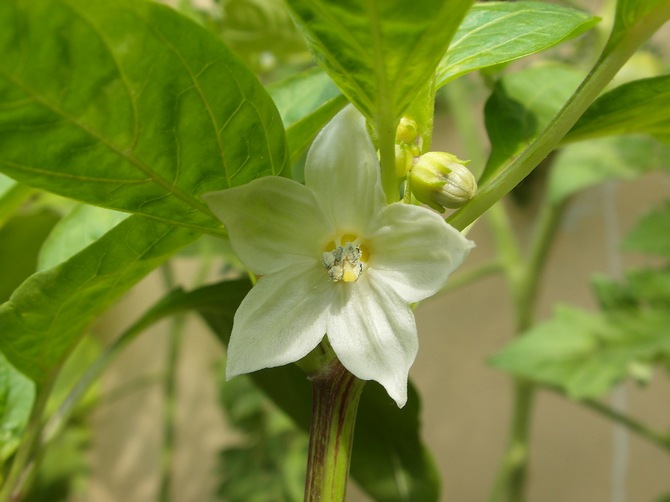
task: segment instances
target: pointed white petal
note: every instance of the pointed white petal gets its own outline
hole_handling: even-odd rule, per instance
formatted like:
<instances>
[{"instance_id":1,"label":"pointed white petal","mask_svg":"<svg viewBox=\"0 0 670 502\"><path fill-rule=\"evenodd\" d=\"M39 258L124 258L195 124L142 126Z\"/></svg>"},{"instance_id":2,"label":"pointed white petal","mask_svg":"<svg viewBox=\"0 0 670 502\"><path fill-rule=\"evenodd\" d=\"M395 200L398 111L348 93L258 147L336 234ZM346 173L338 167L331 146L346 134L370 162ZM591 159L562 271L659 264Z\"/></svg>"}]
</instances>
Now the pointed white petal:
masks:
<instances>
[{"instance_id":1,"label":"pointed white petal","mask_svg":"<svg viewBox=\"0 0 670 502\"><path fill-rule=\"evenodd\" d=\"M328 239L333 233L312 192L302 185L289 179L269 175L241 186L221 191L206 193L203 197L212 211L225 225L229 233L232 247L243 263L255 273L264 275L278 271L294 263L302 262L306 258L310 260L320 259Z\"/></svg>"},{"instance_id":2,"label":"pointed white petal","mask_svg":"<svg viewBox=\"0 0 670 502\"><path fill-rule=\"evenodd\" d=\"M308 354L324 338L329 307L332 302L333 286L321 264L318 263L306 269L297 264L283 271L262 277L256 285L245 298L235 314L233 328L229 345L226 372L227 378L269 367L281 366L298 360Z\"/></svg>"},{"instance_id":3,"label":"pointed white petal","mask_svg":"<svg viewBox=\"0 0 670 502\"><path fill-rule=\"evenodd\" d=\"M418 341L414 317L407 303L389 289L362 276L357 282L347 285L343 284L328 320L328 338L341 363L352 373L360 379L377 381L386 389L390 397L401 407L406 403L408 373L418 351Z\"/></svg>"},{"instance_id":4,"label":"pointed white petal","mask_svg":"<svg viewBox=\"0 0 670 502\"><path fill-rule=\"evenodd\" d=\"M366 273L372 274L390 286L407 302L416 302L433 295L444 286L448 277L463 261L474 244L432 211L422 207L398 203L394 203L383 208L376 220L371 223L366 238L368 243L370 256Z\"/></svg>"},{"instance_id":5,"label":"pointed white petal","mask_svg":"<svg viewBox=\"0 0 670 502\"><path fill-rule=\"evenodd\" d=\"M314 191L324 212L334 226L340 231L360 233L374 215L386 202L381 186L379 165L375 150L367 132L364 117L352 106L347 106L332 119L316 138L307 156L305 168L305 185Z\"/></svg>"}]
</instances>

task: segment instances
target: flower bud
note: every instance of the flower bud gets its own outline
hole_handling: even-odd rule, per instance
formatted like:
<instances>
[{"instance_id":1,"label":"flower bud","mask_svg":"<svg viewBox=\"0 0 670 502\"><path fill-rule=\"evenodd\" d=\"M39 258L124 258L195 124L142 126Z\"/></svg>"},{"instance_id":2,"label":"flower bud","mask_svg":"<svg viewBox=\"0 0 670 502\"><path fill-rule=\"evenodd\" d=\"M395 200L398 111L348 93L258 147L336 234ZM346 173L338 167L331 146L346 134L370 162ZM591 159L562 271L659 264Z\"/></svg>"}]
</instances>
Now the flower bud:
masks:
<instances>
[{"instance_id":1,"label":"flower bud","mask_svg":"<svg viewBox=\"0 0 670 502\"><path fill-rule=\"evenodd\" d=\"M403 116L400 121L396 131L396 142L399 143L409 144L414 143L419 135L418 131L418 127L416 121L410 118Z\"/></svg>"},{"instance_id":2,"label":"flower bud","mask_svg":"<svg viewBox=\"0 0 670 502\"><path fill-rule=\"evenodd\" d=\"M395 144L395 155L396 175L398 179L404 179L413 165L415 156L412 148L410 145L400 144Z\"/></svg>"},{"instance_id":3,"label":"flower bud","mask_svg":"<svg viewBox=\"0 0 670 502\"><path fill-rule=\"evenodd\" d=\"M415 197L420 201L441 212L446 208L457 208L463 205L477 193L477 185L474 175L464 166L469 162L460 160L454 155L444 152L430 152L419 157L409 174L410 187Z\"/></svg>"}]
</instances>

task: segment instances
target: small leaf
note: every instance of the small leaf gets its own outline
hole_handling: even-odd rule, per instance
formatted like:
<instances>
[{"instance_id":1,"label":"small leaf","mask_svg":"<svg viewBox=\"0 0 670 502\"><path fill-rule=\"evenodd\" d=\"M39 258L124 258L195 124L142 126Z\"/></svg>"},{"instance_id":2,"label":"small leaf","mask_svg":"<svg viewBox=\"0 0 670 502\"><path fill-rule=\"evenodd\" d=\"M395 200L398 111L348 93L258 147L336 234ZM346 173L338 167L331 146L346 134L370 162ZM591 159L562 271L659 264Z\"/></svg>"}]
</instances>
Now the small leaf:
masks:
<instances>
[{"instance_id":1,"label":"small leaf","mask_svg":"<svg viewBox=\"0 0 670 502\"><path fill-rule=\"evenodd\" d=\"M276 104L286 129L287 139L292 164L304 153L316 135L334 116L338 111L346 105L347 101L329 77L322 70L312 69L291 76L268 87L268 91Z\"/></svg>"},{"instance_id":2,"label":"small leaf","mask_svg":"<svg viewBox=\"0 0 670 502\"><path fill-rule=\"evenodd\" d=\"M618 312L613 315L592 314L570 307L562 307L557 310L553 319L534 327L521 337L510 344L491 360L492 364L517 376L561 388L571 397L577 399L601 397L620 381L634 373L636 367L654 362L658 358L670 359L670 310L642 310L630 312Z\"/></svg>"},{"instance_id":3,"label":"small leaf","mask_svg":"<svg viewBox=\"0 0 670 502\"><path fill-rule=\"evenodd\" d=\"M631 251L635 251L659 255L664 257L670 259L670 201L666 201L664 205L645 216L627 236L623 242L623 249Z\"/></svg>"},{"instance_id":4,"label":"small leaf","mask_svg":"<svg viewBox=\"0 0 670 502\"><path fill-rule=\"evenodd\" d=\"M441 87L450 81L469 72L509 62L544 50L577 36L590 29L598 22L598 18L574 9L545 3L529 1L517 2L489 2L474 5L458 29L446 54L437 68L437 86Z\"/></svg>"},{"instance_id":5,"label":"small leaf","mask_svg":"<svg viewBox=\"0 0 670 502\"><path fill-rule=\"evenodd\" d=\"M153 2L122 0L111 2L103 0L7 0L0 3L0 97L0 169L17 180L95 205L143 214L157 220L219 234L222 226L199 197L205 192L242 184L263 175L280 173L289 166L284 131L273 103L254 75L213 34L166 7Z\"/></svg>"},{"instance_id":6,"label":"small leaf","mask_svg":"<svg viewBox=\"0 0 670 502\"><path fill-rule=\"evenodd\" d=\"M0 308L0 349L15 367L37 382L46 380L74 347L91 321L145 275L163 262L179 249L197 238L200 234L189 229L167 225L139 216L132 216L119 224L99 239L57 267L37 273L28 278Z\"/></svg>"},{"instance_id":7,"label":"small leaf","mask_svg":"<svg viewBox=\"0 0 670 502\"><path fill-rule=\"evenodd\" d=\"M366 2L325 0L288 0L288 4L317 59L342 91L373 123L380 124L380 117L385 117L384 123L397 121L424 85L433 75L437 66L460 22L471 4L471 0L451 0L447 2L437 2L430 0L418 0L411 2L403 0L371 0Z\"/></svg>"},{"instance_id":8,"label":"small leaf","mask_svg":"<svg viewBox=\"0 0 670 502\"><path fill-rule=\"evenodd\" d=\"M616 179L623 180L633 180L653 170L662 169L670 169L670 148L648 137L634 136L624 136L613 138L605 138L566 145L558 154L553 165L549 181L549 195L554 202L558 202L582 190L608 180Z\"/></svg>"},{"instance_id":9,"label":"small leaf","mask_svg":"<svg viewBox=\"0 0 670 502\"><path fill-rule=\"evenodd\" d=\"M18 446L24 429L28 421L35 395L34 384L11 365L0 352L0 467L14 453Z\"/></svg>"},{"instance_id":10,"label":"small leaf","mask_svg":"<svg viewBox=\"0 0 670 502\"><path fill-rule=\"evenodd\" d=\"M493 178L504 163L522 151L560 109L580 83L582 78L582 73L568 67L551 65L534 67L504 76L496 85L485 106L485 124L491 144L491 153L479 184Z\"/></svg>"},{"instance_id":11,"label":"small leaf","mask_svg":"<svg viewBox=\"0 0 670 502\"><path fill-rule=\"evenodd\" d=\"M577 141L589 138L611 135L617 135L633 133L647 133L660 139L665 140L670 137L670 75L638 80L624 84L602 95L591 105L566 137L566 141Z\"/></svg>"},{"instance_id":12,"label":"small leaf","mask_svg":"<svg viewBox=\"0 0 670 502\"><path fill-rule=\"evenodd\" d=\"M81 204L59 221L41 247L38 260L38 270L44 270L55 267L86 247L92 244L119 223L128 217L127 214L98 207Z\"/></svg>"}]
</instances>

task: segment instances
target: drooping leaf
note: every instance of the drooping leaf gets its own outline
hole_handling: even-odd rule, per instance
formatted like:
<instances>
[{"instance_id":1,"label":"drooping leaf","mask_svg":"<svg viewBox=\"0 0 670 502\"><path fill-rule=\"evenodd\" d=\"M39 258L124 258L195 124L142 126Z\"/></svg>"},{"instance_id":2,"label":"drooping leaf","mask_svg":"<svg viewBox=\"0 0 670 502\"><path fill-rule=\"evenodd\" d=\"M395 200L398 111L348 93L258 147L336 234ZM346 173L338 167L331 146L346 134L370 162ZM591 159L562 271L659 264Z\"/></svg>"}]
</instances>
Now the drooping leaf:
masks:
<instances>
[{"instance_id":1,"label":"drooping leaf","mask_svg":"<svg viewBox=\"0 0 670 502\"><path fill-rule=\"evenodd\" d=\"M0 467L14 453L18 446L24 429L31 411L35 395L34 384L11 365L0 352Z\"/></svg>"},{"instance_id":2,"label":"drooping leaf","mask_svg":"<svg viewBox=\"0 0 670 502\"><path fill-rule=\"evenodd\" d=\"M670 170L670 147L644 136L623 136L614 138L610 137L570 144L563 148L556 157L549 177L549 195L555 203L579 191L605 181L615 179L631 181L653 170L663 169Z\"/></svg>"},{"instance_id":3,"label":"drooping leaf","mask_svg":"<svg viewBox=\"0 0 670 502\"><path fill-rule=\"evenodd\" d=\"M588 313L572 307L560 307L552 319L536 326L524 335L511 343L491 360L492 364L517 376L560 388L573 398L577 399L601 397L620 381L629 376L635 376L638 368L661 358L667 361L670 356L670 312L666 309L649 309L617 312L609 315Z\"/></svg>"},{"instance_id":4,"label":"drooping leaf","mask_svg":"<svg viewBox=\"0 0 670 502\"><path fill-rule=\"evenodd\" d=\"M638 80L624 84L600 96L588 109L575 125L566 137L566 141L577 141L589 138L611 135L617 135L637 133L646 133L666 141L670 140L670 75Z\"/></svg>"},{"instance_id":5,"label":"drooping leaf","mask_svg":"<svg viewBox=\"0 0 670 502\"><path fill-rule=\"evenodd\" d=\"M419 91L432 76L453 35L471 4L471 0L453 0L442 2L423 0L408 2L404 0L371 0L366 2L333 0L289 0L288 4L317 59L342 91L373 123L394 124Z\"/></svg>"},{"instance_id":6,"label":"drooping leaf","mask_svg":"<svg viewBox=\"0 0 670 502\"><path fill-rule=\"evenodd\" d=\"M15 288L36 271L39 252L45 240L59 220L58 215L49 210L41 210L24 214L19 214L10 219L4 227L0 228L0 303L7 301Z\"/></svg>"},{"instance_id":7,"label":"drooping leaf","mask_svg":"<svg viewBox=\"0 0 670 502\"><path fill-rule=\"evenodd\" d=\"M196 239L200 234L190 229L163 224L140 216L132 216L119 224L95 242L55 268L36 273L20 285L8 301L0 306L0 349L15 367L37 382L47 380L76 344L85 329L93 319L146 274L158 266L180 248Z\"/></svg>"},{"instance_id":8,"label":"drooping leaf","mask_svg":"<svg viewBox=\"0 0 670 502\"><path fill-rule=\"evenodd\" d=\"M437 86L441 87L450 81L469 72L509 62L544 50L577 36L590 29L598 22L598 18L574 9L535 1L520 1L518 2L490 2L475 4L468 13L457 31L447 52L437 68Z\"/></svg>"},{"instance_id":9,"label":"drooping leaf","mask_svg":"<svg viewBox=\"0 0 670 502\"><path fill-rule=\"evenodd\" d=\"M286 129L287 140L292 164L296 161L306 150L316 135L338 111L346 105L347 101L329 77L322 70L311 69L291 76L268 87L268 91L276 104Z\"/></svg>"},{"instance_id":10,"label":"drooping leaf","mask_svg":"<svg viewBox=\"0 0 670 502\"><path fill-rule=\"evenodd\" d=\"M631 233L628 234L623 242L623 248L626 250L648 253L659 255L670 259L670 201L666 201L664 205L658 208L647 215L638 223Z\"/></svg>"},{"instance_id":11,"label":"drooping leaf","mask_svg":"<svg viewBox=\"0 0 670 502\"><path fill-rule=\"evenodd\" d=\"M0 108L0 170L28 184L99 206L139 213L161 221L214 233L221 233L221 225L199 197L204 192L239 185L263 175L280 173L289 166L283 128L274 104L253 74L211 33L168 8L153 2L124 0L109 2L102 0L8 0L0 3Z\"/></svg>"},{"instance_id":12,"label":"drooping leaf","mask_svg":"<svg viewBox=\"0 0 670 502\"><path fill-rule=\"evenodd\" d=\"M81 204L59 221L41 247L38 259L38 270L44 270L54 267L68 259L86 247L92 244L119 223L128 217L127 214L98 207Z\"/></svg>"},{"instance_id":13,"label":"drooping leaf","mask_svg":"<svg viewBox=\"0 0 670 502\"><path fill-rule=\"evenodd\" d=\"M480 182L484 182L493 178L504 163L519 153L544 127L558 111L581 82L582 74L578 71L567 67L551 65L553 66L537 66L504 76L496 85L485 106L485 123L491 146L491 153Z\"/></svg>"}]
</instances>

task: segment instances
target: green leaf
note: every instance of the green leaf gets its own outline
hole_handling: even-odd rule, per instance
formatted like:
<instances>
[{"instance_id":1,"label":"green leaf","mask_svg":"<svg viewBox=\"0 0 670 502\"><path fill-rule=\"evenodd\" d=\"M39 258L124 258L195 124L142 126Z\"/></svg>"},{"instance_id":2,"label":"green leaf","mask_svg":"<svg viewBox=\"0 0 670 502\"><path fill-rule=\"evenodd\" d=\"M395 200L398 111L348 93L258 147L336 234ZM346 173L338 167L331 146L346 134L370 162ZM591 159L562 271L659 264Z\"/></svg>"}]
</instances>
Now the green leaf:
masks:
<instances>
[{"instance_id":1,"label":"green leaf","mask_svg":"<svg viewBox=\"0 0 670 502\"><path fill-rule=\"evenodd\" d=\"M10 219L4 227L0 228L0 303L7 301L14 290L26 279L36 271L40 249L43 243L59 220L56 214L46 209L32 213L20 214Z\"/></svg>"},{"instance_id":2,"label":"green leaf","mask_svg":"<svg viewBox=\"0 0 670 502\"><path fill-rule=\"evenodd\" d=\"M19 444L21 436L29 417L31 411L35 393L34 384L13 367L0 352L0 467L15 451Z\"/></svg>"},{"instance_id":3,"label":"green leaf","mask_svg":"<svg viewBox=\"0 0 670 502\"><path fill-rule=\"evenodd\" d=\"M458 29L446 54L441 61L437 69L437 86L441 87L450 81L469 72L509 62L544 50L575 37L592 28L600 20L588 14L574 9L545 3L529 1L518 2L489 2L474 5Z\"/></svg>"},{"instance_id":4,"label":"green leaf","mask_svg":"<svg viewBox=\"0 0 670 502\"><path fill-rule=\"evenodd\" d=\"M581 82L582 74L578 71L567 67L551 65L533 67L507 75L498 81L485 106L485 123L491 145L491 153L479 184L494 178L504 163L520 153L560 109Z\"/></svg>"},{"instance_id":5,"label":"green leaf","mask_svg":"<svg viewBox=\"0 0 670 502\"><path fill-rule=\"evenodd\" d=\"M491 360L492 364L517 376L560 388L573 398L577 399L601 397L620 381L631 375L636 375L636 369L657 359L670 357L670 311L661 309L618 312L614 315L591 314L571 307L560 307L552 319L533 328L524 335L510 344Z\"/></svg>"},{"instance_id":6,"label":"green leaf","mask_svg":"<svg viewBox=\"0 0 670 502\"><path fill-rule=\"evenodd\" d=\"M132 216L119 224L95 242L57 267L34 274L17 289L8 302L0 306L0 349L16 368L37 382L48 379L76 344L85 329L93 319L145 275L159 265L180 248L195 240L200 234L190 229L163 224L140 216Z\"/></svg>"},{"instance_id":7,"label":"green leaf","mask_svg":"<svg viewBox=\"0 0 670 502\"><path fill-rule=\"evenodd\" d=\"M86 247L92 244L119 223L129 216L125 213L119 212L82 204L78 206L62 219L58 223L45 241L40 250L38 261L38 270L44 270L54 267L68 259Z\"/></svg>"},{"instance_id":8,"label":"green leaf","mask_svg":"<svg viewBox=\"0 0 670 502\"><path fill-rule=\"evenodd\" d=\"M566 141L577 141L589 138L611 135L617 135L633 133L647 133L658 138L669 142L670 136L670 75L638 80L624 84L600 96L588 109L575 125L566 137Z\"/></svg>"},{"instance_id":9,"label":"green leaf","mask_svg":"<svg viewBox=\"0 0 670 502\"><path fill-rule=\"evenodd\" d=\"M288 0L288 4L317 59L342 91L364 114L376 124L384 123L393 125L432 76L453 35L471 4L471 0L453 0L442 2L423 0L408 2L404 0L371 0L364 2L349 0Z\"/></svg>"},{"instance_id":10,"label":"green leaf","mask_svg":"<svg viewBox=\"0 0 670 502\"><path fill-rule=\"evenodd\" d=\"M4 225L32 192L32 189L16 182L10 178L0 173L0 230Z\"/></svg>"},{"instance_id":11,"label":"green leaf","mask_svg":"<svg viewBox=\"0 0 670 502\"><path fill-rule=\"evenodd\" d=\"M670 259L670 201L666 201L664 205L648 214L637 224L633 231L628 234L623 242L623 247L625 250L642 252L659 255Z\"/></svg>"},{"instance_id":12,"label":"green leaf","mask_svg":"<svg viewBox=\"0 0 670 502\"><path fill-rule=\"evenodd\" d=\"M20 181L95 205L142 214L160 221L190 227L204 232L222 233L221 225L200 198L201 193L239 185L263 175L280 173L289 166L283 128L274 104L253 74L211 33L167 7L152 2L124 0L110 2L103 0L8 0L0 3L0 97L0 170Z\"/></svg>"},{"instance_id":13,"label":"green leaf","mask_svg":"<svg viewBox=\"0 0 670 502\"><path fill-rule=\"evenodd\" d=\"M639 177L648 172L659 169L670 169L670 148L648 137L636 136L624 136L613 138L605 138L568 145L559 152L552 167L549 183L549 195L554 202L562 200L577 192L605 181L615 179L630 181Z\"/></svg>"},{"instance_id":14,"label":"green leaf","mask_svg":"<svg viewBox=\"0 0 670 502\"><path fill-rule=\"evenodd\" d=\"M327 74L317 69L311 69L291 76L266 88L276 104L285 127L290 155L292 164L304 153L316 135L348 101L339 91Z\"/></svg>"}]
</instances>

